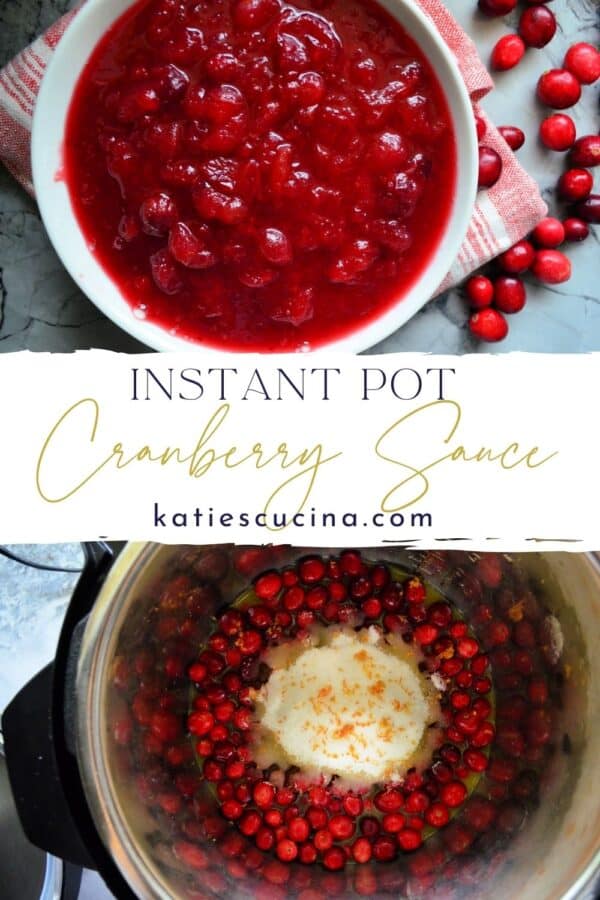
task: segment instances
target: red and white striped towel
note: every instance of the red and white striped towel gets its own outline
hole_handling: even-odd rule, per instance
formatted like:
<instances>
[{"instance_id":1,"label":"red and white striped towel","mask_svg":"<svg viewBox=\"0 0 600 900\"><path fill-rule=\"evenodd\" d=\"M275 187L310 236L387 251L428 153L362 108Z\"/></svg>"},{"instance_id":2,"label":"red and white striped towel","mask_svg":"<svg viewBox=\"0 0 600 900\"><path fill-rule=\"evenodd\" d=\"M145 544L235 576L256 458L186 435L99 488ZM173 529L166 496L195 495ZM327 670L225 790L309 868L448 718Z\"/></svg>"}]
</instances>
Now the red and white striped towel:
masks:
<instances>
[{"instance_id":1,"label":"red and white striped towel","mask_svg":"<svg viewBox=\"0 0 600 900\"><path fill-rule=\"evenodd\" d=\"M488 119L485 142L499 152L504 164L501 178L492 189L479 194L465 242L442 288L454 285L526 235L547 212L535 182L523 169L493 124ZM16 179L33 195L30 156L30 140L33 111L38 90L45 69L57 44L74 15L75 11L63 17L43 35L11 61L0 73L0 158ZM440 0L417 0L424 12L429 15L456 58L475 109L482 115L477 103L494 87L472 41L459 26Z\"/></svg>"}]
</instances>

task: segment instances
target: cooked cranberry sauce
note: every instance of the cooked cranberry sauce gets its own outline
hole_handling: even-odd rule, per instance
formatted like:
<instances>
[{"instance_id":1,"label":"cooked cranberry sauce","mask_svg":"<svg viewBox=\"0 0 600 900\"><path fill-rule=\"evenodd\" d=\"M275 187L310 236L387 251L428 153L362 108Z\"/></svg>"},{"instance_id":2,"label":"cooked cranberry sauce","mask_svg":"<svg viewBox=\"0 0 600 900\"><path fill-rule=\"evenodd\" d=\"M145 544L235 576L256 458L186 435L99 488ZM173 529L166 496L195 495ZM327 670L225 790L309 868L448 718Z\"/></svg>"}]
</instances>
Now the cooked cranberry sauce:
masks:
<instances>
[{"instance_id":1,"label":"cooked cranberry sauce","mask_svg":"<svg viewBox=\"0 0 600 900\"><path fill-rule=\"evenodd\" d=\"M290 351L313 348L348 334L384 312L406 292L431 261L448 219L455 189L456 147L444 94L427 60L402 27L372 0L305 0L293 6L276 0L145 0L134 5L101 40L79 80L68 118L65 147L67 181L76 215L89 245L137 314L180 336L230 350Z\"/></svg>"}]
</instances>

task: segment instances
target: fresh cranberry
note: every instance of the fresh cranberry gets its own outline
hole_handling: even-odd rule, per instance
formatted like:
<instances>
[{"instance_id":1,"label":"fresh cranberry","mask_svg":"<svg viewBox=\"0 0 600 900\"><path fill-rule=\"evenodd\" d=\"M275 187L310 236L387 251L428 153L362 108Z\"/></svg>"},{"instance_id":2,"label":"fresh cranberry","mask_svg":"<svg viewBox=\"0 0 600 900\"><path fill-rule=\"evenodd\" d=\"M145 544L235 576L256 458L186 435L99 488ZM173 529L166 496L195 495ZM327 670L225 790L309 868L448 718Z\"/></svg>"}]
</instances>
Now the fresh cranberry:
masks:
<instances>
[{"instance_id":1,"label":"fresh cranberry","mask_svg":"<svg viewBox=\"0 0 600 900\"><path fill-rule=\"evenodd\" d=\"M397 842L401 849L405 851L413 851L420 847L423 842L422 836L420 832L411 828L404 828L397 833Z\"/></svg>"},{"instance_id":2,"label":"fresh cranberry","mask_svg":"<svg viewBox=\"0 0 600 900\"><path fill-rule=\"evenodd\" d=\"M522 60L525 50L525 44L522 38L516 34L508 34L499 39L492 50L491 61L492 68L498 71L506 71L516 66Z\"/></svg>"},{"instance_id":3,"label":"fresh cranberry","mask_svg":"<svg viewBox=\"0 0 600 900\"><path fill-rule=\"evenodd\" d=\"M492 148L484 146L479 146L479 165L478 184L479 188L491 188L498 180L502 172L502 160L498 153Z\"/></svg>"},{"instance_id":4,"label":"fresh cranberry","mask_svg":"<svg viewBox=\"0 0 600 900\"><path fill-rule=\"evenodd\" d=\"M482 340L490 342L495 342L503 340L506 336L508 332L508 325L501 313L491 308L487 308L474 313L469 320L469 327L473 335Z\"/></svg>"},{"instance_id":5,"label":"fresh cranberry","mask_svg":"<svg viewBox=\"0 0 600 900\"><path fill-rule=\"evenodd\" d=\"M520 18L518 30L520 35L525 43L529 47L542 48L548 44L554 36L557 25L555 16L545 5L538 5L530 7L523 12Z\"/></svg>"},{"instance_id":6,"label":"fresh cranberry","mask_svg":"<svg viewBox=\"0 0 600 900\"><path fill-rule=\"evenodd\" d=\"M564 67L574 75L581 84L591 84L600 78L600 53L597 48L588 43L582 42L574 44L570 47L565 56L564 63Z\"/></svg>"},{"instance_id":7,"label":"fresh cranberry","mask_svg":"<svg viewBox=\"0 0 600 900\"><path fill-rule=\"evenodd\" d=\"M525 134L521 129L515 126L500 126L498 130L500 134L504 139L510 148L514 151L519 150L525 142Z\"/></svg>"},{"instance_id":8,"label":"fresh cranberry","mask_svg":"<svg viewBox=\"0 0 600 900\"><path fill-rule=\"evenodd\" d=\"M179 222L170 230L168 248L171 256L180 264L193 269L204 269L215 265L217 261L216 255L209 249L204 241L196 236L190 227L183 222Z\"/></svg>"},{"instance_id":9,"label":"fresh cranberry","mask_svg":"<svg viewBox=\"0 0 600 900\"><path fill-rule=\"evenodd\" d=\"M573 106L581 97L581 86L575 77L568 71L564 69L551 69L541 75L538 81L537 92L538 97L543 104L556 109L563 109Z\"/></svg>"},{"instance_id":10,"label":"fresh cranberry","mask_svg":"<svg viewBox=\"0 0 600 900\"><path fill-rule=\"evenodd\" d=\"M478 773L486 770L489 764L488 756L481 751L471 747L464 751L464 760L467 766L473 771Z\"/></svg>"},{"instance_id":11,"label":"fresh cranberry","mask_svg":"<svg viewBox=\"0 0 600 900\"><path fill-rule=\"evenodd\" d=\"M453 781L443 786L440 796L443 803L450 808L455 808L461 805L467 797L467 789L463 783L458 781Z\"/></svg>"},{"instance_id":12,"label":"fresh cranberry","mask_svg":"<svg viewBox=\"0 0 600 900\"><path fill-rule=\"evenodd\" d=\"M449 822L450 816L448 808L444 803L439 802L435 802L425 811L424 816L428 824L436 828L441 828Z\"/></svg>"},{"instance_id":13,"label":"fresh cranberry","mask_svg":"<svg viewBox=\"0 0 600 900\"><path fill-rule=\"evenodd\" d=\"M564 151L570 149L574 144L576 137L576 128L572 118L565 114L558 113L545 118L541 123L539 132L542 143L549 149L556 151Z\"/></svg>"},{"instance_id":14,"label":"fresh cranberry","mask_svg":"<svg viewBox=\"0 0 600 900\"><path fill-rule=\"evenodd\" d=\"M543 248L555 249L563 243L565 236L563 224L557 219L553 217L546 217L535 227L532 233L532 239L538 247Z\"/></svg>"},{"instance_id":15,"label":"fresh cranberry","mask_svg":"<svg viewBox=\"0 0 600 900\"><path fill-rule=\"evenodd\" d=\"M343 815L338 815L331 818L328 826L331 833L335 840L346 840L354 834L355 828L355 823L350 817Z\"/></svg>"},{"instance_id":16,"label":"fresh cranberry","mask_svg":"<svg viewBox=\"0 0 600 900\"><path fill-rule=\"evenodd\" d=\"M572 166L589 168L600 165L600 135L588 135L578 139L573 146L569 154L569 161Z\"/></svg>"},{"instance_id":17,"label":"fresh cranberry","mask_svg":"<svg viewBox=\"0 0 600 900\"><path fill-rule=\"evenodd\" d=\"M564 254L557 250L553 249L542 249L537 252L531 271L539 281L548 284L559 284L568 281L571 275L571 264L568 258Z\"/></svg>"},{"instance_id":18,"label":"fresh cranberry","mask_svg":"<svg viewBox=\"0 0 600 900\"><path fill-rule=\"evenodd\" d=\"M497 17L504 16L511 12L517 5L517 0L478 0L478 4L480 11L489 17Z\"/></svg>"},{"instance_id":19,"label":"fresh cranberry","mask_svg":"<svg viewBox=\"0 0 600 900\"><path fill-rule=\"evenodd\" d=\"M503 271L509 274L521 274L527 271L530 267L534 259L535 251L530 242L526 240L521 240L506 251L497 259Z\"/></svg>"},{"instance_id":20,"label":"fresh cranberry","mask_svg":"<svg viewBox=\"0 0 600 900\"><path fill-rule=\"evenodd\" d=\"M372 847L370 841L364 837L359 837L353 844L351 849L352 855L355 861L362 864L369 862L372 856Z\"/></svg>"},{"instance_id":21,"label":"fresh cranberry","mask_svg":"<svg viewBox=\"0 0 600 900\"><path fill-rule=\"evenodd\" d=\"M494 295L494 302L497 309L504 313L516 313L521 311L525 305L527 298L527 294L523 283L520 278L512 278L509 276L502 276L496 280Z\"/></svg>"},{"instance_id":22,"label":"fresh cranberry","mask_svg":"<svg viewBox=\"0 0 600 900\"><path fill-rule=\"evenodd\" d=\"M494 290L492 281L484 275L477 275L472 277L465 283L465 292L471 307L475 309L484 309L492 304Z\"/></svg>"},{"instance_id":23,"label":"fresh cranberry","mask_svg":"<svg viewBox=\"0 0 600 900\"><path fill-rule=\"evenodd\" d=\"M487 129L487 125L486 121L483 116L479 114L475 114L476 131L478 142L480 142L484 137L486 133Z\"/></svg>"},{"instance_id":24,"label":"fresh cranberry","mask_svg":"<svg viewBox=\"0 0 600 900\"><path fill-rule=\"evenodd\" d=\"M594 224L600 224L600 194L590 194L587 198L577 203L575 207L575 211L578 217L586 222Z\"/></svg>"},{"instance_id":25,"label":"fresh cranberry","mask_svg":"<svg viewBox=\"0 0 600 900\"><path fill-rule=\"evenodd\" d=\"M494 304L497 309L504 313L516 313L521 311L525 305L527 297L525 286L520 278L511 278L510 276L504 275L497 279L494 288Z\"/></svg>"},{"instance_id":26,"label":"fresh cranberry","mask_svg":"<svg viewBox=\"0 0 600 900\"><path fill-rule=\"evenodd\" d=\"M563 221L563 225L565 233L565 240L569 242L580 242L586 239L589 235L589 226L582 220L577 218L571 217Z\"/></svg>"},{"instance_id":27,"label":"fresh cranberry","mask_svg":"<svg viewBox=\"0 0 600 900\"><path fill-rule=\"evenodd\" d=\"M558 183L558 194L560 198L569 202L575 202L586 199L590 195L593 188L593 177L590 172L584 169L569 169L560 176Z\"/></svg>"},{"instance_id":28,"label":"fresh cranberry","mask_svg":"<svg viewBox=\"0 0 600 900\"><path fill-rule=\"evenodd\" d=\"M275 788L270 783L262 781L264 782L259 782L254 786L253 797L254 801L259 808L266 809L270 807L273 803L275 798Z\"/></svg>"}]
</instances>

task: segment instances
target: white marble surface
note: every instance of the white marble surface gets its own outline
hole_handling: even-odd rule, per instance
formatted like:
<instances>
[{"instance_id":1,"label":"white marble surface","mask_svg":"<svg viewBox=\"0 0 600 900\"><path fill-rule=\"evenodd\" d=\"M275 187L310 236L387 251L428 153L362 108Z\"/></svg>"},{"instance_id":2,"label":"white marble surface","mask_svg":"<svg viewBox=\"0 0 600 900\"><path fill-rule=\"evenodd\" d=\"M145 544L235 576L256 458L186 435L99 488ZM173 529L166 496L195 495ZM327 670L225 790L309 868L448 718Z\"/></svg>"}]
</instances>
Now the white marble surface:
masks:
<instances>
[{"instance_id":1,"label":"white marble surface","mask_svg":"<svg viewBox=\"0 0 600 900\"><path fill-rule=\"evenodd\" d=\"M66 274L48 242L34 204L2 169L0 173L0 350L67 351L97 347L126 351L143 350L140 345L106 320L80 292ZM574 273L569 283L553 288L529 285L529 300L524 312L511 317L509 338L496 346L472 342L466 329L467 309L456 291L430 302L422 312L376 349L385 352L408 350L448 353L526 351L581 352L600 349L600 283L598 261L598 231L583 244L569 247ZM561 155L543 151L535 137L543 111L534 98L534 85L543 70L561 64L567 46L577 40L598 41L598 0L557 0L552 5L560 25L554 40L542 51L530 50L518 69L496 76L496 88L484 104L498 125L515 124L525 129L529 139L518 157L541 186L545 197L552 206L553 187L562 167ZM0 0L0 65L71 5L71 0ZM496 39L506 31L506 21L485 19L476 12L476 0L447 0L447 5L475 41L485 62ZM581 134L598 131L598 85L584 89L584 96L573 112ZM507 22L516 22L516 12Z\"/></svg>"}]
</instances>

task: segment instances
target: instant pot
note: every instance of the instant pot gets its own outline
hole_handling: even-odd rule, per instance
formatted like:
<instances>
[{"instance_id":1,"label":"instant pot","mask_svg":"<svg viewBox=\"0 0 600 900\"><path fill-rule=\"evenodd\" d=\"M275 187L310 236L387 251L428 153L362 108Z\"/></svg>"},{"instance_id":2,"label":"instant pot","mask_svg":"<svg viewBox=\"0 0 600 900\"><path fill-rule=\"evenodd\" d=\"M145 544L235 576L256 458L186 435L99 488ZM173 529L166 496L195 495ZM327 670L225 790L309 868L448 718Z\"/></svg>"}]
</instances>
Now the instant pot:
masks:
<instances>
[{"instance_id":1,"label":"instant pot","mask_svg":"<svg viewBox=\"0 0 600 900\"><path fill-rule=\"evenodd\" d=\"M215 616L240 595L261 570L286 566L309 553L328 554L329 550L216 546L198 547L127 544L116 560L106 544L86 546L86 563L68 609L54 662L31 681L7 708L2 722L10 780L21 822L30 842L52 855L77 865L97 869L117 900L229 897L343 896L456 898L467 897L530 900L573 900L589 892L600 867L600 720L600 566L594 555L556 552L516 554L503 557L503 565L517 572L525 594L525 612L547 635L545 648L557 698L551 745L535 792L513 796L507 787L499 818L450 852L442 831L416 851L392 862L347 866L343 872L328 872L316 866L274 864L274 856L261 852L232 825L215 829L215 801L190 762L185 784L175 762L160 764L145 751L126 751L114 735L123 702L114 687L129 650L138 652L157 593L165 578L192 577L196 646L209 636ZM433 554L396 548L362 549L363 558L385 561L423 575L449 597L464 601L477 554L452 552ZM176 779L194 814L185 819L156 808L155 793ZM178 854L182 826L193 853Z\"/></svg>"}]
</instances>

